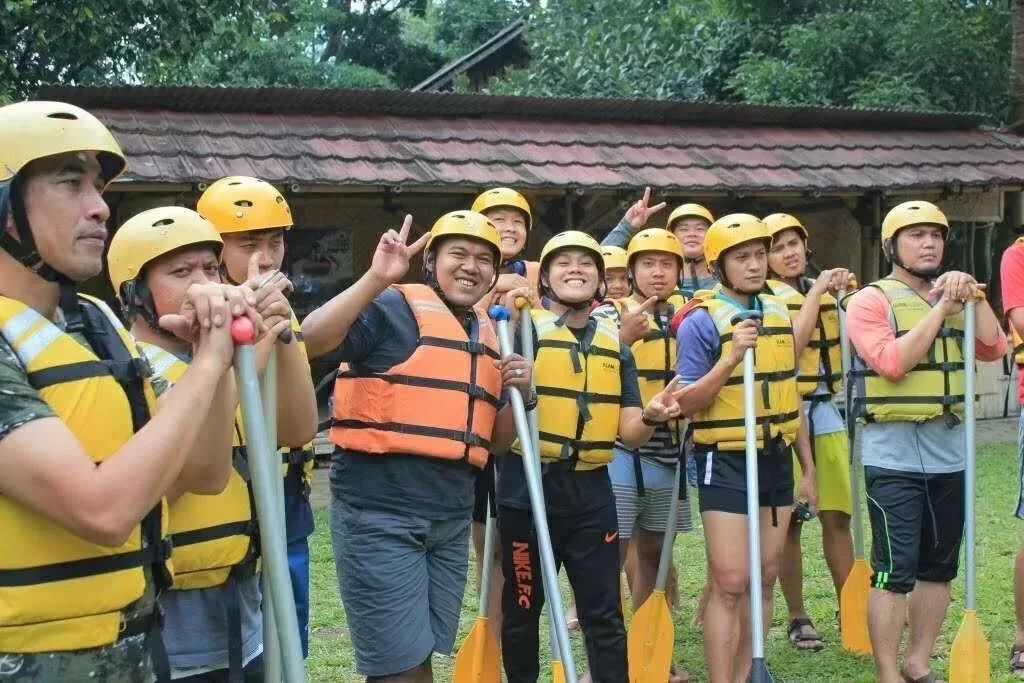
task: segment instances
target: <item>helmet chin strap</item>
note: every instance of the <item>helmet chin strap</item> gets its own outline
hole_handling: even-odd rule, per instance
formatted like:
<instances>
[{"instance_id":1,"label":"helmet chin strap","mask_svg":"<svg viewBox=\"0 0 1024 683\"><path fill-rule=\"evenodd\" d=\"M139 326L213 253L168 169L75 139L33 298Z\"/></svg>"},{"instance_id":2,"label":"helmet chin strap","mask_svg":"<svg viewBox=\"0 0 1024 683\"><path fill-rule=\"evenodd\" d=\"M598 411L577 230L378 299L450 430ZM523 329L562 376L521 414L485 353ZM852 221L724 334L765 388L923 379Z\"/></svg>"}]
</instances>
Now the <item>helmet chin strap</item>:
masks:
<instances>
[{"instance_id":1,"label":"helmet chin strap","mask_svg":"<svg viewBox=\"0 0 1024 683\"><path fill-rule=\"evenodd\" d=\"M77 283L65 274L58 271L44 260L38 252L28 220L27 213L21 193L19 176L15 176L13 180L0 183L0 248L12 256L24 267L34 273L45 281L58 284L59 290L59 305L69 332L78 332L85 330L85 319L81 312L77 294ZM6 218L9 212L13 219L17 238L10 235L6 229Z\"/></svg>"},{"instance_id":2,"label":"helmet chin strap","mask_svg":"<svg viewBox=\"0 0 1024 683\"><path fill-rule=\"evenodd\" d=\"M159 317L155 311L155 306L152 295L144 281L137 279L125 283L122 287L122 301L126 303L122 305L123 312L130 325L136 315L141 316L148 326L158 334L166 339L178 343L182 341L176 335L160 326ZM145 276L140 274L139 279Z\"/></svg>"},{"instance_id":3,"label":"helmet chin strap","mask_svg":"<svg viewBox=\"0 0 1024 683\"><path fill-rule=\"evenodd\" d=\"M921 269L913 268L905 264L899 255L893 238L888 241L888 245L885 250L888 257L892 264L898 266L913 276L925 280L930 280L937 276L941 269L939 266L927 269Z\"/></svg>"}]
</instances>

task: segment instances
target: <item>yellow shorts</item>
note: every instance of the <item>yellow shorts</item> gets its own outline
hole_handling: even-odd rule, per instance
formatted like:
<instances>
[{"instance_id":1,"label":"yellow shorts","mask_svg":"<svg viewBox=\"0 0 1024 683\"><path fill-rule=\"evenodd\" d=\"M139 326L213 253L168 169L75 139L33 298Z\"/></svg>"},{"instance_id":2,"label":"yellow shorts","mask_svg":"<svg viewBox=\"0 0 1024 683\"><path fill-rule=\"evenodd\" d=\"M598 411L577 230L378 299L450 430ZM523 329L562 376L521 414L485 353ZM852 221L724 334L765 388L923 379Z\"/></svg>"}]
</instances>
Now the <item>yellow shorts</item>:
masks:
<instances>
[{"instance_id":1,"label":"yellow shorts","mask_svg":"<svg viewBox=\"0 0 1024 683\"><path fill-rule=\"evenodd\" d=\"M846 433L842 431L814 436L814 457L816 468L816 483L820 511L839 511L848 514L852 514L848 443ZM802 471L794 451L794 490L798 484Z\"/></svg>"}]
</instances>

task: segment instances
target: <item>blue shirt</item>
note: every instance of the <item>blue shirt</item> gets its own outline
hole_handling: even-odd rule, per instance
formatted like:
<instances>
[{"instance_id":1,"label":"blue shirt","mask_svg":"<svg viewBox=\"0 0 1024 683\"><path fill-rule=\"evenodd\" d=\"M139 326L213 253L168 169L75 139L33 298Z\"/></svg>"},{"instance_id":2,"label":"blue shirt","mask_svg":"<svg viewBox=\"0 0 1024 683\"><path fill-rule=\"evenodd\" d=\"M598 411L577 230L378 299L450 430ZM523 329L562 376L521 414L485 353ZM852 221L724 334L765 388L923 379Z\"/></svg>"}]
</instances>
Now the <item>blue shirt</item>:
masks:
<instances>
[{"instance_id":1,"label":"blue shirt","mask_svg":"<svg viewBox=\"0 0 1024 683\"><path fill-rule=\"evenodd\" d=\"M473 504L474 468L464 461L449 461L410 454L373 455L336 447L330 476L333 494L353 507L387 511L427 519L438 520L470 516ZM358 364L374 372L384 372L409 358L417 347L419 335L418 326L412 311L399 291L390 287L376 297L357 317L343 341L330 356L332 360ZM476 319L471 310L462 324L475 331Z\"/></svg>"}]
</instances>

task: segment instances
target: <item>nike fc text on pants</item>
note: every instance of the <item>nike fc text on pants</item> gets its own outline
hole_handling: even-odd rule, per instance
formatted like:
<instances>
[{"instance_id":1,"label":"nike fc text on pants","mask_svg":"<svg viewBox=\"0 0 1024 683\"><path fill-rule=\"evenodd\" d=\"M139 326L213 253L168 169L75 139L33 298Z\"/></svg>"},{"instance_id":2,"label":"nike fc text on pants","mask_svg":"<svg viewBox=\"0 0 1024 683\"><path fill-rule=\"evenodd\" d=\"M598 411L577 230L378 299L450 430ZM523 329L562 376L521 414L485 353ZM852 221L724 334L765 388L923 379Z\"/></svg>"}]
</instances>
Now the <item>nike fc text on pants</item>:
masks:
<instances>
[{"instance_id":1,"label":"nike fc text on pants","mask_svg":"<svg viewBox=\"0 0 1024 683\"><path fill-rule=\"evenodd\" d=\"M564 565L568 579L575 592L577 614L584 637L594 683L620 683L627 681L626 638L619 596L619 548L616 511L612 500L608 505L581 516L548 518L556 567ZM531 511L502 507L499 511L499 527L502 546L502 563L505 579L502 599L504 615L501 644L505 671L509 683L536 683L539 673L538 651L540 618L545 599Z\"/></svg>"}]
</instances>

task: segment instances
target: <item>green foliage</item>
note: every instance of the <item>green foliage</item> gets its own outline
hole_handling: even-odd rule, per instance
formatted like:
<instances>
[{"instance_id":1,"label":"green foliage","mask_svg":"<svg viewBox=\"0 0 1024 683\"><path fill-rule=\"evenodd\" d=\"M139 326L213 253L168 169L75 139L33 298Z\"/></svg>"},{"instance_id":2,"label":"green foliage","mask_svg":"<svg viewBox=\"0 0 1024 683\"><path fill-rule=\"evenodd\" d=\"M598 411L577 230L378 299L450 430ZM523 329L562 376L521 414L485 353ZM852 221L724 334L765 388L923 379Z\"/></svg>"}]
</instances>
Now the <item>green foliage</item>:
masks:
<instances>
[{"instance_id":1,"label":"green foliage","mask_svg":"<svg viewBox=\"0 0 1024 683\"><path fill-rule=\"evenodd\" d=\"M552 0L532 12L526 32L532 61L526 73L511 73L487 86L490 92L556 96L644 97L782 104L827 105L984 112L995 122L1006 118L1010 100L1011 11L1006 1L942 0L695 0L685 3L651 0L624 3L613 0Z\"/></svg>"},{"instance_id":2,"label":"green foliage","mask_svg":"<svg viewBox=\"0 0 1024 683\"><path fill-rule=\"evenodd\" d=\"M450 59L455 59L479 46L530 10L532 3L528 0L440 0L437 4L435 34L439 49Z\"/></svg>"},{"instance_id":3,"label":"green foliage","mask_svg":"<svg viewBox=\"0 0 1024 683\"><path fill-rule=\"evenodd\" d=\"M135 67L143 57L171 56L195 50L211 33L220 17L233 17L243 31L250 20L252 3L245 0L208 0L202 3L183 3L176 0L92 0L87 3L48 2L40 0L3 0L0 4L0 34L3 38L3 48L0 52L0 93L14 99L26 98L44 83L92 84L133 81L137 76Z\"/></svg>"},{"instance_id":4,"label":"green foliage","mask_svg":"<svg viewBox=\"0 0 1024 683\"><path fill-rule=\"evenodd\" d=\"M806 22L785 28L775 57L749 52L729 81L729 87L744 100L755 102L819 103L840 105L985 112L996 118L1004 117L1009 104L1010 14L1005 4L954 2L947 0L879 0L861 3L861 8L822 12Z\"/></svg>"}]
</instances>

